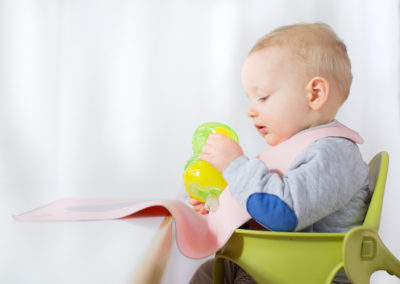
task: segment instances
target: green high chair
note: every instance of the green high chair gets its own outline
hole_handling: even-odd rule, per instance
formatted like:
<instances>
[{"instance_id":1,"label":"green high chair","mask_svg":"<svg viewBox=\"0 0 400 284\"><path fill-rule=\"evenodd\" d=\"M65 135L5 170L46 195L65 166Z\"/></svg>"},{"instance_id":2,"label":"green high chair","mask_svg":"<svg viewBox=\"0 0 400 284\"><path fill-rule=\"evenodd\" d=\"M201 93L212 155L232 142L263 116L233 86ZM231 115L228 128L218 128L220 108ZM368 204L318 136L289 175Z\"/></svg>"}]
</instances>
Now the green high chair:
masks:
<instances>
[{"instance_id":1,"label":"green high chair","mask_svg":"<svg viewBox=\"0 0 400 284\"><path fill-rule=\"evenodd\" d=\"M294 283L323 284L331 283L338 271L344 267L346 274L352 283L359 284L369 283L370 275L377 270L385 270L389 273L400 278L400 263L382 242L378 234L385 185L388 167L388 152L380 152L369 163L369 171L370 185L374 187L372 198L363 224L343 233L278 232L237 229L223 248L216 253L214 265L214 283L223 283L224 273L223 259L228 259L241 267L258 283L287 284Z\"/></svg>"}]
</instances>

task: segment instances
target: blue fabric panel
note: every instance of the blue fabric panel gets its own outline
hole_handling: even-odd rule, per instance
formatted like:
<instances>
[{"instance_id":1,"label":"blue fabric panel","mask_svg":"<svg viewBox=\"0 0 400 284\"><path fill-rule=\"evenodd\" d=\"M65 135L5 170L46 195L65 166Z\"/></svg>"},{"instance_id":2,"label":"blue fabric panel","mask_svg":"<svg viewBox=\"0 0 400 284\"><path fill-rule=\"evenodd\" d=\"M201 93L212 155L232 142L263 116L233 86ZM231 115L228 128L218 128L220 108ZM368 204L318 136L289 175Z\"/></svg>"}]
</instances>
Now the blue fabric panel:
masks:
<instances>
[{"instance_id":1,"label":"blue fabric panel","mask_svg":"<svg viewBox=\"0 0 400 284\"><path fill-rule=\"evenodd\" d=\"M293 231L296 229L298 222L297 217L292 209L283 201L275 195L264 193L254 193L248 198L247 203L247 210L252 217L259 223L265 227L273 231Z\"/></svg>"}]
</instances>

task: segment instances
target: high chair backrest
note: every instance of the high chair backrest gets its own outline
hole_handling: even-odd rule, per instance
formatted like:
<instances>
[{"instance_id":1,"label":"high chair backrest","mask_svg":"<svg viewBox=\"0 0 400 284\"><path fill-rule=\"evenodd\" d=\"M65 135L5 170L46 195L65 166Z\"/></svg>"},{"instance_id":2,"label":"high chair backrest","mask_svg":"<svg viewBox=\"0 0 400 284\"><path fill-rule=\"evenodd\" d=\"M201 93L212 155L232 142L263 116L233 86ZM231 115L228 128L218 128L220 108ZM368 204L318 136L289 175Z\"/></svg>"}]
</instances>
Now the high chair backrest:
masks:
<instances>
[{"instance_id":1,"label":"high chair backrest","mask_svg":"<svg viewBox=\"0 0 400 284\"><path fill-rule=\"evenodd\" d=\"M389 157L387 152L380 152L370 161L369 166L369 180L370 188L373 192L369 207L364 221L363 226L369 227L377 231L380 225L380 221L385 185L388 168Z\"/></svg>"}]
</instances>

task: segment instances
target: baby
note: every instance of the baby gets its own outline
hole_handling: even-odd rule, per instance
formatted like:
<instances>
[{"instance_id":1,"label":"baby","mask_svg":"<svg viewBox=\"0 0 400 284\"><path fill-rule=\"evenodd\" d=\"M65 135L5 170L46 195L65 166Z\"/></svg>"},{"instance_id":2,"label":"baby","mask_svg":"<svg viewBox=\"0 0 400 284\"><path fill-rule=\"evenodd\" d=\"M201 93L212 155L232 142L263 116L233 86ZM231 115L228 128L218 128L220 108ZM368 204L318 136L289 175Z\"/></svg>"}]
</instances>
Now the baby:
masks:
<instances>
[{"instance_id":1,"label":"baby","mask_svg":"<svg viewBox=\"0 0 400 284\"><path fill-rule=\"evenodd\" d=\"M253 120L255 128L269 145L276 146L301 132L334 125L337 112L348 96L352 78L350 61L344 44L327 24L320 23L302 24L280 27L260 39L251 50L243 66L242 73L242 82L250 103L246 115ZM267 166L258 158L250 159L245 156L239 144L222 134L217 133L210 135L199 158L208 162L223 174L236 201L258 221L251 213L256 205L249 201L255 193L274 195L279 204L284 204L293 214L296 221L295 225L291 224L281 230L290 231L343 232L363 222L370 196L368 184L368 167L362 158L357 144L348 139L340 137L327 137L316 140L301 153L282 176L268 170ZM225 266L225 277L229 283L256 283L240 267L226 261ZM193 276L191 283L212 283L212 260L202 265ZM191 198L194 209L202 214L208 213L203 204ZM349 283L342 269L337 275L333 283ZM267 214L270 208L257 208L258 215ZM271 229L268 225L261 223L263 227Z\"/></svg>"}]
</instances>

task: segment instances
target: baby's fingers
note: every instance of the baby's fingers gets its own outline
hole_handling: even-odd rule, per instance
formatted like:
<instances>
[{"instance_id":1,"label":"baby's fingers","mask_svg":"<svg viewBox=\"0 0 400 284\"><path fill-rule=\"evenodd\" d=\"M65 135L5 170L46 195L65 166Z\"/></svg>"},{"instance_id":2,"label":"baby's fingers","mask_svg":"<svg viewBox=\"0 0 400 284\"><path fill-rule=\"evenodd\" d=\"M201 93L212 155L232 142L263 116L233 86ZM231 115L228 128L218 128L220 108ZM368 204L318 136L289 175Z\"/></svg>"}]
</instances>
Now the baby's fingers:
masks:
<instances>
[{"instance_id":1,"label":"baby's fingers","mask_svg":"<svg viewBox=\"0 0 400 284\"><path fill-rule=\"evenodd\" d=\"M200 153L204 154L208 154L212 151L212 147L208 145L204 145L202 148L202 152Z\"/></svg>"},{"instance_id":2,"label":"baby's fingers","mask_svg":"<svg viewBox=\"0 0 400 284\"><path fill-rule=\"evenodd\" d=\"M204 207L204 203L193 198L189 198L189 202L193 207L193 209L197 212L198 212L203 215L210 213Z\"/></svg>"},{"instance_id":3,"label":"baby's fingers","mask_svg":"<svg viewBox=\"0 0 400 284\"><path fill-rule=\"evenodd\" d=\"M197 200L193 198L189 198L189 203L194 206L202 204L202 202Z\"/></svg>"},{"instance_id":4,"label":"baby's fingers","mask_svg":"<svg viewBox=\"0 0 400 284\"><path fill-rule=\"evenodd\" d=\"M223 139L228 138L228 137L221 133L213 133L209 135L207 142L212 144L212 143L221 139Z\"/></svg>"},{"instance_id":5,"label":"baby's fingers","mask_svg":"<svg viewBox=\"0 0 400 284\"><path fill-rule=\"evenodd\" d=\"M200 214L205 215L209 213L209 211L204 208L204 205L202 205L202 207L199 212Z\"/></svg>"},{"instance_id":6,"label":"baby's fingers","mask_svg":"<svg viewBox=\"0 0 400 284\"><path fill-rule=\"evenodd\" d=\"M189 198L189 202L193 207L193 208L196 212L200 212L203 207L204 207L204 203L193 198Z\"/></svg>"}]
</instances>

